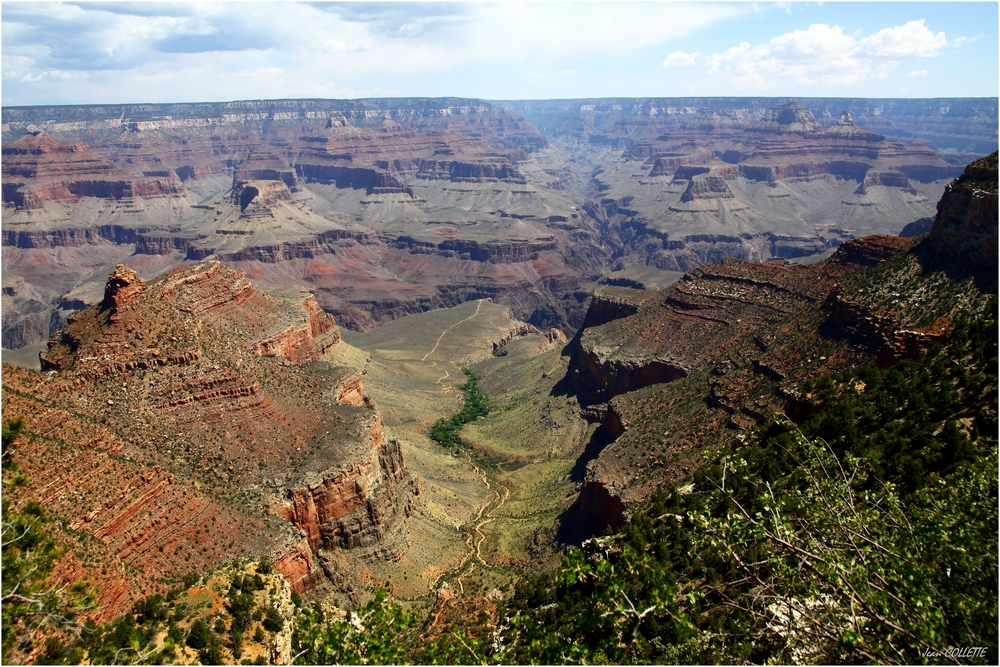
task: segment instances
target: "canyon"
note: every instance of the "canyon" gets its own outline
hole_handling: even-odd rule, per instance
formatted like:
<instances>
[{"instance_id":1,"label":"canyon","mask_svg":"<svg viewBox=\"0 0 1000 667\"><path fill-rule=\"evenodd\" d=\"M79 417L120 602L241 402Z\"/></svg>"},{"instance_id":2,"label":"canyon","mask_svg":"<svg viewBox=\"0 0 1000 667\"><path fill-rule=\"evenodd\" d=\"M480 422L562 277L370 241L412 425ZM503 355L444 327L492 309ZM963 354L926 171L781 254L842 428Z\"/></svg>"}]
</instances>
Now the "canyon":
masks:
<instances>
[{"instance_id":1,"label":"canyon","mask_svg":"<svg viewBox=\"0 0 1000 667\"><path fill-rule=\"evenodd\" d=\"M701 463L702 451L715 450L781 411L799 419L809 414L810 400L798 388L823 374L842 372L869 358L882 368L924 353L959 319L985 316L997 292L995 155L969 165L943 194L929 235L916 237L874 235L844 242L831 257L810 266L749 263L731 258L691 271L667 290L651 292L619 287L596 293L585 325L568 349L572 355L565 382L582 403L591 405L590 418L600 425L582 458L585 468L580 496L566 516L567 534L625 522L629 507L644 501L665 484L682 484Z\"/></svg>"},{"instance_id":2,"label":"canyon","mask_svg":"<svg viewBox=\"0 0 1000 667\"><path fill-rule=\"evenodd\" d=\"M565 547L623 524L660 489L688 486L706 458L782 412L795 420L815 409L807 382L869 363L885 367L923 353L959 320L995 308L997 260L996 154L977 159L996 145L996 100L904 101L741 99L732 100L487 102L468 100L294 100L221 104L4 108L3 217L4 418L22 416L26 427L16 455L27 482L4 489L13 509L40 502L73 554L63 566L66 581L86 575L100 588L99 619L110 619L190 573L206 573L236 558L269 557L294 593L355 609L380 588L419 611L496 605L527 571L556 563ZM462 447L449 451L430 439L431 425L462 410L467 370L477 375L491 411L461 428Z\"/></svg>"},{"instance_id":3,"label":"canyon","mask_svg":"<svg viewBox=\"0 0 1000 667\"><path fill-rule=\"evenodd\" d=\"M109 275L102 302L74 314L41 355L42 373L4 365L4 415L22 414L29 439L19 450L23 470L35 483L5 493L17 508L35 500L88 543L89 567L118 573L120 581L101 587L106 614L120 613L141 596L164 589L162 582L193 571L207 571L239 555L268 555L297 591L314 589L324 577L318 559L324 550L385 545L387 533L398 534L421 489L405 465L398 439L386 428L357 371L323 361L340 342L339 329L310 294L267 295L253 288L244 273L212 261L168 273L148 283L122 264Z\"/></svg>"},{"instance_id":4,"label":"canyon","mask_svg":"<svg viewBox=\"0 0 1000 667\"><path fill-rule=\"evenodd\" d=\"M831 252L840 242L870 233L896 233L907 224L929 216L944 186L970 160L996 147L996 100L681 99L488 102L479 100L406 98L395 100L294 100L86 107L6 107L3 111L3 347L10 350L39 345L67 322L70 312L99 301L106 274L122 262L146 278L211 257L241 269L265 290L294 286L315 290L317 303L347 328L360 332L404 315L488 297L511 308L518 319L544 329L556 327L569 336L582 324L595 281L609 271L651 269L682 272L729 255L748 260L788 259Z\"/></svg>"}]
</instances>

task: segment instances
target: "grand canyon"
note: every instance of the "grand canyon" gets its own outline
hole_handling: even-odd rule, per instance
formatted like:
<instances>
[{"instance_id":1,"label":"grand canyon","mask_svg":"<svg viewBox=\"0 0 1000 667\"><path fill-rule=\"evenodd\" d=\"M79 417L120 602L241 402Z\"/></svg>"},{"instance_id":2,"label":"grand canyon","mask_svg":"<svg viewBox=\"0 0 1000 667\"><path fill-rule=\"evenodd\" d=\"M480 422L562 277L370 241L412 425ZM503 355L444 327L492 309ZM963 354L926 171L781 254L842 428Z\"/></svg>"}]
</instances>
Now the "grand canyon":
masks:
<instances>
[{"instance_id":1,"label":"grand canyon","mask_svg":"<svg viewBox=\"0 0 1000 667\"><path fill-rule=\"evenodd\" d=\"M997 99L677 97L491 101L455 98L291 99L188 104L3 107L2 117L3 238L4 604L8 605L8 525L27 534L44 516L47 537L62 550L45 573L75 610L72 624L5 626L4 658L19 662L286 664L293 661L482 663L633 662L911 662L935 641L978 641L985 663L996 658L997 640L957 628L996 626L996 515ZM893 601L878 596L897 585L880 552L917 550L921 530L954 530L945 491L979 501L953 552L934 551ZM928 589L938 591L949 634L938 640L913 620ZM831 460L857 473L835 489L809 476ZM818 493L816 520L785 526L808 511L801 494ZM860 575L835 559L845 553L872 566Z\"/></svg>"}]
</instances>

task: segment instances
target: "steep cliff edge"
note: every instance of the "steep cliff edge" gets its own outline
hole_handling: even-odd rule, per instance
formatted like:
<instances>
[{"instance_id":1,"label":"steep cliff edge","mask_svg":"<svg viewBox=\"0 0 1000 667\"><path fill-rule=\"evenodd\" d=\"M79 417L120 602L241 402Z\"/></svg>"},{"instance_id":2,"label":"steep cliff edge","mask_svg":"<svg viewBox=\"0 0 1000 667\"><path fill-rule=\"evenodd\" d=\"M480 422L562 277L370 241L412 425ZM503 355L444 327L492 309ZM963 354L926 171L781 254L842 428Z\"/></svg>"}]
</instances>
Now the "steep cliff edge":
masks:
<instances>
[{"instance_id":1,"label":"steep cliff edge","mask_svg":"<svg viewBox=\"0 0 1000 667\"><path fill-rule=\"evenodd\" d=\"M998 153L994 153L968 165L963 175L947 187L945 193L939 203L934 223L930 231L930 237L934 250L939 254L952 256L956 262L969 264L974 268L982 267L984 273L997 270L998 224L998 212L997 175Z\"/></svg>"},{"instance_id":2,"label":"steep cliff edge","mask_svg":"<svg viewBox=\"0 0 1000 667\"><path fill-rule=\"evenodd\" d=\"M137 570L133 593L157 577L177 577L194 567L206 570L236 555L270 554L300 592L318 584L324 576L313 561L313 549L348 549L377 544L388 531L401 529L417 489L406 470L398 443L386 430L356 371L317 361L339 341L339 330L311 295L272 296L253 289L243 272L209 261L147 282L121 264L109 277L102 303L75 314L68 326L54 336L41 356L45 374L4 366L4 415L25 417L39 467L31 470L34 481L20 492L23 503L34 499L71 526L104 543L114 556ZM344 502L319 502L317 527L304 514L272 513L270 508L308 495L311 485ZM310 538L313 531L336 525L324 543ZM196 561L171 558L197 551ZM54 443L72 455L57 454Z\"/></svg>"},{"instance_id":3,"label":"steep cliff edge","mask_svg":"<svg viewBox=\"0 0 1000 667\"><path fill-rule=\"evenodd\" d=\"M590 451L580 496L563 521L571 528L621 523L629 505L644 500L663 483L682 483L702 461L699 452L728 444L737 432L768 420L777 411L799 412L808 401L797 393L801 382L828 371L837 371L872 361L884 366L921 354L960 317L981 314L996 294L995 243L991 254L987 248L996 231L995 193L991 202L988 188L967 183L972 179L996 185L995 157L992 172L969 171L945 191L931 235L916 237L873 236L845 242L831 258L808 267L753 264L731 259L693 271L628 316L585 329L576 340L565 385L606 418L602 422L610 441L596 456ZM597 312L607 307L595 298ZM595 312L595 322L606 318Z\"/></svg>"},{"instance_id":4,"label":"steep cliff edge","mask_svg":"<svg viewBox=\"0 0 1000 667\"><path fill-rule=\"evenodd\" d=\"M398 440L386 433L380 416L375 412L359 425L364 437L357 437L361 444L354 456L329 457L329 452L341 450L328 447L322 448L309 463L310 470L301 474L291 485L288 502L272 506L272 511L304 531L308 545L314 553L321 549L352 548L378 543L396 519L396 514L409 515L413 492L404 483L407 477Z\"/></svg>"}]
</instances>

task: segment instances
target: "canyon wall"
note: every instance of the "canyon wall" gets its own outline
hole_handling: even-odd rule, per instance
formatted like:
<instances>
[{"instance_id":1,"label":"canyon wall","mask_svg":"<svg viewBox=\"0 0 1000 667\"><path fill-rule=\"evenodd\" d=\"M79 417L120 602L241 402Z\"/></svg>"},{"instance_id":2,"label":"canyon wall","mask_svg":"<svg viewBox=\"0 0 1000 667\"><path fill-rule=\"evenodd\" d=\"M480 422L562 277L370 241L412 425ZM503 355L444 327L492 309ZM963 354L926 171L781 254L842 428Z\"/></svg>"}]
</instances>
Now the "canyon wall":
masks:
<instances>
[{"instance_id":1,"label":"canyon wall","mask_svg":"<svg viewBox=\"0 0 1000 667\"><path fill-rule=\"evenodd\" d=\"M193 104L4 108L4 274L14 277L4 297L4 347L38 344L64 324L74 304L92 305L109 268L124 262L147 279L178 266L211 258L235 264L267 290L295 285L314 290L318 304L350 329L365 330L403 315L486 297L513 308L518 319L570 335L584 323L586 292L602 273L640 265L681 272L731 256L750 261L797 258L830 250L846 240L872 233L895 233L911 222L931 215L948 179L959 173L970 152L996 146L996 100L799 100L753 98L490 102L475 100L407 98L388 100L296 100Z\"/></svg>"},{"instance_id":2,"label":"canyon wall","mask_svg":"<svg viewBox=\"0 0 1000 667\"><path fill-rule=\"evenodd\" d=\"M128 564L135 576L108 590L116 609L162 585L150 583L212 568L232 557L270 555L300 592L317 585L325 576L312 559L316 550L370 547L404 523L419 489L406 471L398 441L385 431L375 405L366 397L359 373L318 361L339 341L339 329L310 294L271 296L253 289L244 272L210 261L147 282L121 264L108 277L102 302L76 313L40 356L45 374L4 365L4 418L25 417L31 461L25 463L33 481L17 491L18 502L36 501L74 531L81 531L99 544L104 559L80 561L84 572L96 562ZM285 503L302 511L272 511Z\"/></svg>"}]
</instances>

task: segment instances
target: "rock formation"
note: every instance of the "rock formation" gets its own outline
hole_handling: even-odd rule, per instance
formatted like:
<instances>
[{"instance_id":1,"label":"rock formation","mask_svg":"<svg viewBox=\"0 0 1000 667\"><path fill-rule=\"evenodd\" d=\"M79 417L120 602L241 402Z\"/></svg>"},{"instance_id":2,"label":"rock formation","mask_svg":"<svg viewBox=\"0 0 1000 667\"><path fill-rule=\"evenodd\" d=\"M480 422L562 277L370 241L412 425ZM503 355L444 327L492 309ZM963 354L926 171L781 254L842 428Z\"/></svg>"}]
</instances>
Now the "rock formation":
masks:
<instances>
[{"instance_id":1,"label":"rock formation","mask_svg":"<svg viewBox=\"0 0 1000 667\"><path fill-rule=\"evenodd\" d=\"M399 442L385 434L380 416L373 414L363 428L367 440L362 449L371 453L367 460L359 458L345 461L339 456L329 468L317 473L307 473L291 491L289 500L272 508L274 512L304 531L308 545L313 552L323 549L351 548L373 544L381 540L387 527L393 523L397 512L409 514L409 498L397 499L394 491L401 486L405 477ZM388 500L382 496L387 490L393 496ZM402 486L408 492L410 487Z\"/></svg>"},{"instance_id":2,"label":"rock formation","mask_svg":"<svg viewBox=\"0 0 1000 667\"><path fill-rule=\"evenodd\" d=\"M115 313L128 303L140 296L145 289L145 282L139 278L135 271L119 263L114 271L108 278L102 308Z\"/></svg>"},{"instance_id":3,"label":"rock formation","mask_svg":"<svg viewBox=\"0 0 1000 667\"><path fill-rule=\"evenodd\" d=\"M996 230L995 218L990 219L990 182L995 192L995 155L971 165L963 177L947 188L939 206L939 215L929 237L872 236L846 242L828 260L808 266L745 263L731 258L691 271L675 285L658 293L620 288L594 297L585 327L575 340L566 385L588 406L586 414L600 425L581 461L587 467L578 501L563 519L570 533L586 530L587 526L621 523L630 504L645 499L662 484L682 482L700 464L699 451L725 445L733 432L763 423L780 410L798 416L808 410L808 398L798 395L800 382L862 362L888 366L926 351L960 316L981 313L996 295L996 257L983 250Z\"/></svg>"},{"instance_id":4,"label":"rock formation","mask_svg":"<svg viewBox=\"0 0 1000 667\"><path fill-rule=\"evenodd\" d=\"M35 482L19 492L20 502L36 500L73 530L84 531L105 546L112 561L126 563L138 572L129 596L153 580L211 567L236 555L271 554L299 591L318 584L324 574L313 565L313 550L374 545L404 521L417 490L404 465L398 442L384 428L373 403L365 397L359 374L318 360L340 340L332 317L320 309L312 295L274 297L255 290L243 272L210 261L146 282L121 264L109 275L103 303L77 313L40 356L46 375L4 366L4 417L25 416L34 449L29 467ZM317 483L326 495L314 514L322 520L315 527L305 515L271 510L288 502L293 508ZM329 539L312 539L317 530Z\"/></svg>"},{"instance_id":5,"label":"rock formation","mask_svg":"<svg viewBox=\"0 0 1000 667\"><path fill-rule=\"evenodd\" d=\"M937 253L952 255L958 262L995 273L997 269L998 223L997 198L997 152L967 166L963 175L948 187L938 205L936 217L930 231L931 242Z\"/></svg>"},{"instance_id":6,"label":"rock formation","mask_svg":"<svg viewBox=\"0 0 1000 667\"><path fill-rule=\"evenodd\" d=\"M73 200L83 197L95 197L119 200L134 197L148 197L176 195L182 191L179 181L171 176L149 178L137 176L118 169L115 165L93 153L82 143L70 143L58 140L30 125L25 135L3 148L3 202L25 209L41 209L44 201Z\"/></svg>"},{"instance_id":7,"label":"rock formation","mask_svg":"<svg viewBox=\"0 0 1000 667\"><path fill-rule=\"evenodd\" d=\"M682 272L730 255L753 262L815 254L851 238L873 233L896 233L910 221L929 216L946 182L960 171L952 159L913 139L921 133L901 133L886 120L903 113L908 127L915 127L917 117L935 118L933 136L942 136L946 104L933 113L922 104L899 101L827 100L788 101L756 98L717 100L692 98L655 100L590 100L573 103L507 103L510 109L524 114L573 160L545 163L548 173L571 173L586 197L585 207L618 246L615 269L644 264ZM971 99L960 106L980 122L984 147L995 141L992 129L986 129L994 105L981 108Z\"/></svg>"},{"instance_id":8,"label":"rock formation","mask_svg":"<svg viewBox=\"0 0 1000 667\"><path fill-rule=\"evenodd\" d=\"M73 290L89 297L103 282L105 264L126 263L146 278L185 262L214 258L245 269L266 287L282 289L289 281L315 287L318 304L348 327L362 330L407 313L453 305L484 296L502 301L535 325L570 331L581 322L584 310L572 294L581 282L595 278L605 252L595 229L564 191L545 187L549 179L528 157L548 144L527 122L488 104L449 100L397 100L336 103L288 102L218 105L174 105L133 108L130 118L100 116L111 109L91 108L80 121L69 121L66 109L48 109L31 121L45 130L5 145L4 269L22 277L30 288L8 298L4 311L4 346L19 347L40 341L65 323L64 295ZM31 190L60 183L64 172L94 174L135 184L124 190L71 187L72 192ZM37 171L25 144L45 145L49 176L26 179L20 175ZM5 110L5 134L27 125L12 118L25 115ZM151 198L157 182L170 185L169 202ZM54 273L45 268L59 254L69 271Z\"/></svg>"},{"instance_id":9,"label":"rock formation","mask_svg":"<svg viewBox=\"0 0 1000 667\"><path fill-rule=\"evenodd\" d=\"M587 311L578 290L608 269L644 265L682 271L732 255L751 261L810 255L866 233L896 233L908 222L931 215L946 179L958 174L952 158L911 140L916 137L965 151L996 142L996 102L957 100L929 101L805 100L610 100L576 105L415 99L246 101L222 104L4 108L4 271L25 280L23 288L4 296L4 347L21 347L42 341L65 324L74 303L96 304L108 265L127 264L145 279L186 262L215 258L243 269L268 290L294 283L314 287L318 304L350 329L365 330L402 315L488 296L514 309L519 319L572 335ZM545 136L512 109L538 122Z\"/></svg>"}]
</instances>

